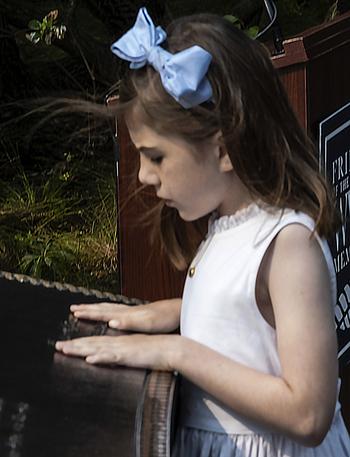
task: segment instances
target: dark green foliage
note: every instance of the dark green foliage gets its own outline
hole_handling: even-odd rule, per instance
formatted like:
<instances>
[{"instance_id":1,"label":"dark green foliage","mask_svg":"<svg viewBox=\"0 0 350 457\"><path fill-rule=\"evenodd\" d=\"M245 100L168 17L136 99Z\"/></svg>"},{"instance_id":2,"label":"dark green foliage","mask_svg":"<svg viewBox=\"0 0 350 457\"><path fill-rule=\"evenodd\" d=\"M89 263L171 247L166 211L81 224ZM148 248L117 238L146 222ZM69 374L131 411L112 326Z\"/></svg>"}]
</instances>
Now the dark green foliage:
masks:
<instances>
[{"instance_id":1,"label":"dark green foliage","mask_svg":"<svg viewBox=\"0 0 350 457\"><path fill-rule=\"evenodd\" d=\"M262 28L268 21L264 8L264 2L261 0L226 0L218 2L211 0L205 0L198 2L183 0L168 0L167 4L172 16L175 17L182 15L207 12L224 15L232 15L240 19L245 28L256 26ZM301 32L307 28L321 23L328 19L330 11L337 10L337 2L333 0L275 0L278 10L278 18L285 37L288 37Z\"/></svg>"},{"instance_id":2,"label":"dark green foliage","mask_svg":"<svg viewBox=\"0 0 350 457\"><path fill-rule=\"evenodd\" d=\"M65 163L61 163L59 167L43 170L42 174L25 172L18 159L12 159L12 166L15 170L12 182L0 180L0 269L15 271L43 278L114 291L118 291L118 281L116 251L116 229L115 186L112 161L105 157L100 157L105 163L98 168L95 158L89 162L67 154Z\"/></svg>"},{"instance_id":3,"label":"dark green foliage","mask_svg":"<svg viewBox=\"0 0 350 457\"><path fill-rule=\"evenodd\" d=\"M41 41L47 45L51 45L53 39L63 40L66 31L66 27L64 24L58 25L57 22L58 14L58 10L51 11L40 21L36 19L30 21L28 26L31 32L25 36L31 43L36 44Z\"/></svg>"}]
</instances>

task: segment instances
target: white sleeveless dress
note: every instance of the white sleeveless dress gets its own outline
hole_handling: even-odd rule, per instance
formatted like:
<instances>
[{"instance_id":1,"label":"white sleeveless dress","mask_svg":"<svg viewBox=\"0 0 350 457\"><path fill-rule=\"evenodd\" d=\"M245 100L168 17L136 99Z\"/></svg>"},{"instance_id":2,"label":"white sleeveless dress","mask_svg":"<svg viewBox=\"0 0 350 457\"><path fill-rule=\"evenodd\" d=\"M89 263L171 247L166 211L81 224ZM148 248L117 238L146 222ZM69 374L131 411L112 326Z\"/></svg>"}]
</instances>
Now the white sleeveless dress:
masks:
<instances>
[{"instance_id":1,"label":"white sleeveless dress","mask_svg":"<svg viewBox=\"0 0 350 457\"><path fill-rule=\"evenodd\" d=\"M253 204L233 215L218 218L214 213L209 221L208 234L200 246L194 262L197 268L193 277L187 276L184 289L181 316L181 334L202 343L234 360L263 372L279 376L281 369L277 348L275 329L268 324L260 313L255 300L255 283L260 264L269 245L281 229L290 224L301 224L312 231L314 227L314 221L304 213L287 210L272 210ZM332 425L326 437L320 445L312 448L303 446L291 439L263 427L242 417L184 378L181 378L179 424L171 457L350 457L350 440L341 415L339 401L336 406ZM336 279L331 255L327 243L316 235L323 252L329 268L334 303L336 303Z\"/></svg>"}]
</instances>

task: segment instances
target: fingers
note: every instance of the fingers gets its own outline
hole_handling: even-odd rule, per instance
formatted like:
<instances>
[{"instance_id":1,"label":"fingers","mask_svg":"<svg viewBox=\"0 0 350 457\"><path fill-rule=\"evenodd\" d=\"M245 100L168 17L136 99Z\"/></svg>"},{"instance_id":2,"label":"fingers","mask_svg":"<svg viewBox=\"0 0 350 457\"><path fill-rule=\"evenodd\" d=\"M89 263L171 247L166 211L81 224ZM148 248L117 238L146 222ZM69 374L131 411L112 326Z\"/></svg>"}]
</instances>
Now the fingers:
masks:
<instances>
[{"instance_id":1,"label":"fingers","mask_svg":"<svg viewBox=\"0 0 350 457\"><path fill-rule=\"evenodd\" d=\"M91 320L107 322L119 315L119 313L129 307L126 305L114 303L99 303L95 304L87 304L71 305L70 309L76 318Z\"/></svg>"},{"instance_id":2,"label":"fingers","mask_svg":"<svg viewBox=\"0 0 350 457\"><path fill-rule=\"evenodd\" d=\"M117 329L121 329L122 327L120 320L113 319L108 322L109 327L112 328Z\"/></svg>"},{"instance_id":3,"label":"fingers","mask_svg":"<svg viewBox=\"0 0 350 457\"><path fill-rule=\"evenodd\" d=\"M87 363L94 364L117 364L118 362L118 357L116 353L110 352L102 352L102 351L93 355L87 356L85 360Z\"/></svg>"},{"instance_id":4,"label":"fingers","mask_svg":"<svg viewBox=\"0 0 350 457\"><path fill-rule=\"evenodd\" d=\"M85 357L92 355L101 350L115 343L115 337L103 336L88 337L78 338L72 340L64 341L57 341L55 345L56 350L61 352L67 355Z\"/></svg>"},{"instance_id":5,"label":"fingers","mask_svg":"<svg viewBox=\"0 0 350 457\"><path fill-rule=\"evenodd\" d=\"M76 318L98 321L108 322L109 326L112 328L120 330L127 330L139 332L149 332L152 327L152 313L148 306L130 306L122 304L112 303L97 303L95 304L85 304L73 305L69 308Z\"/></svg>"},{"instance_id":6,"label":"fingers","mask_svg":"<svg viewBox=\"0 0 350 457\"><path fill-rule=\"evenodd\" d=\"M66 355L78 357L84 357L87 363L94 364L118 364L118 356L116 352L106 350L106 343L108 347L108 341L103 341L100 336L98 340L94 339L86 338L77 339L69 341L58 341L55 346L57 351L59 351Z\"/></svg>"},{"instance_id":7,"label":"fingers","mask_svg":"<svg viewBox=\"0 0 350 457\"><path fill-rule=\"evenodd\" d=\"M169 351L166 347L173 346L174 339L166 335L160 335L132 334L134 335L114 336L99 336L85 337L64 341L57 341L55 347L57 351L59 351L65 355L85 358L86 362L92 364L110 364L121 365L136 368L146 368L169 371L173 369L169 361Z\"/></svg>"}]
</instances>

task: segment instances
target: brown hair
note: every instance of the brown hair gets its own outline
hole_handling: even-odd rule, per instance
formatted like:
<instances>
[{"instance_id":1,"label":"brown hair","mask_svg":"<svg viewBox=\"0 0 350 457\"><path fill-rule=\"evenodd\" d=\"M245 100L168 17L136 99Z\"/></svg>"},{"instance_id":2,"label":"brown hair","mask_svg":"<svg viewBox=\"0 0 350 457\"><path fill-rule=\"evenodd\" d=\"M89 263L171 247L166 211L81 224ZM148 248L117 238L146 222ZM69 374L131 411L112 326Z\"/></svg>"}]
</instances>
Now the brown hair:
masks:
<instances>
[{"instance_id":1,"label":"brown hair","mask_svg":"<svg viewBox=\"0 0 350 457\"><path fill-rule=\"evenodd\" d=\"M119 110L126 111L136 106L144 113L145 121L158 133L165 134L169 131L185 138L190 143L195 144L210 137L221 129L235 172L253 196L272 206L304 211L316 221L316 229L320 235L328 237L336 227L338 219L330 190L324 178L319 173L315 147L299 123L290 105L285 91L273 66L268 52L263 45L247 36L223 18L209 14L200 14L175 20L167 29L168 37L163 47L173 53L197 44L210 52L213 58L207 76L212 86L214 103L208 102L190 109L185 109L165 92L158 73L148 66L138 70L131 70L121 84ZM187 234L186 225L177 214L175 209L159 204L155 226L154 239L158 236L164 249L175 266L180 269L185 268L192 256L197 243L191 243L192 235ZM197 222L192 227L201 227Z\"/></svg>"}]
</instances>

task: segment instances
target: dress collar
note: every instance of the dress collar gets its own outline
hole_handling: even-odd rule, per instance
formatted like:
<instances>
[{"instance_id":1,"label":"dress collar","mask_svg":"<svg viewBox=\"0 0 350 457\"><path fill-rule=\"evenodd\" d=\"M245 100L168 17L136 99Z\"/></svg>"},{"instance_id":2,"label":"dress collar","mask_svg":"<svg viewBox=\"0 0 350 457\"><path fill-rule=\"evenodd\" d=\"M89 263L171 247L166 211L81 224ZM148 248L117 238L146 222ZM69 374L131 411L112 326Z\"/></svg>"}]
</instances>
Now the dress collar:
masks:
<instances>
[{"instance_id":1,"label":"dress collar","mask_svg":"<svg viewBox=\"0 0 350 457\"><path fill-rule=\"evenodd\" d=\"M260 203L254 202L242 209L237 211L231 215L225 215L218 218L218 212L214 211L211 215L208 222L208 235L212 235L216 233L219 233L240 225L244 223L248 220L252 218L259 213L262 209Z\"/></svg>"}]
</instances>

